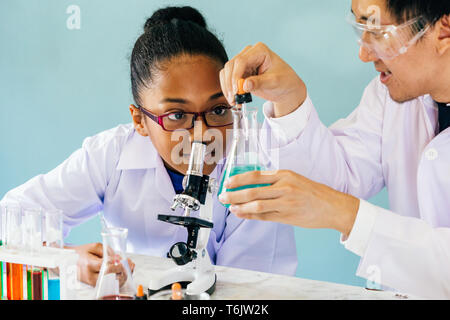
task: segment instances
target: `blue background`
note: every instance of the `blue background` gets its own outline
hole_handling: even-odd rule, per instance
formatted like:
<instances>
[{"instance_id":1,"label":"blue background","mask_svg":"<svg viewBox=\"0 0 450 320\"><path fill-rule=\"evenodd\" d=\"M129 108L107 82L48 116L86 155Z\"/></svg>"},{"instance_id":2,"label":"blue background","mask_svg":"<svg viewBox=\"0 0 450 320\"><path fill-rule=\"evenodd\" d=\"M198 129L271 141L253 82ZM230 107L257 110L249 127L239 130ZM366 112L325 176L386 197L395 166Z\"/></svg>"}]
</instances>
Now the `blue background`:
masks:
<instances>
[{"instance_id":1,"label":"blue background","mask_svg":"<svg viewBox=\"0 0 450 320\"><path fill-rule=\"evenodd\" d=\"M210 27L223 41L230 57L238 53L247 45L261 41L267 44L292 66L305 81L322 121L328 125L349 114L357 105L365 87L376 74L372 65L358 61L358 49L352 30L344 21L350 9L351 0L291 0L287 1L253 0L198 0L194 1L128 0L115 1L101 0L0 0L0 196L38 174L47 172L55 167L81 146L83 138L130 121L128 107L132 100L129 77L129 58L135 41L142 32L143 24L153 11L164 6L188 4L197 8L204 14ZM298 277L363 286L367 281L354 275L360 258L345 250L339 242L339 233L331 230L309 230L296 228L296 238L299 256ZM66 242L78 244L101 241L99 220L97 216L72 230ZM70 5L78 5L81 10L81 29L69 30L65 24L70 16L66 11ZM369 201L388 208L386 191Z\"/></svg>"}]
</instances>

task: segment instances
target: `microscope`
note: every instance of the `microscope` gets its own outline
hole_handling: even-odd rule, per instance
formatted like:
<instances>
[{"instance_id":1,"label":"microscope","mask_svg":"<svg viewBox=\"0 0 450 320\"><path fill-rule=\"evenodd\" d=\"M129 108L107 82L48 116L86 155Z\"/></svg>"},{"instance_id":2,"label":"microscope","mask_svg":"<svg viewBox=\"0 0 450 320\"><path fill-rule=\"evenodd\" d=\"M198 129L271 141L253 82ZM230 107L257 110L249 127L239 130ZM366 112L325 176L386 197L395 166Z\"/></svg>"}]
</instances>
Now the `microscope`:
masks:
<instances>
[{"instance_id":1,"label":"microscope","mask_svg":"<svg viewBox=\"0 0 450 320\"><path fill-rule=\"evenodd\" d=\"M158 214L158 219L165 222L186 227L188 234L186 242L178 242L172 245L167 255L175 262L176 266L157 275L153 276L149 283L148 290L149 296L163 289L169 289L172 284L177 282L186 287L186 295L191 296L201 295L204 291L211 295L214 291L217 278L206 247L209 239L210 230L213 226L212 219L213 210L212 201L212 196L215 191L216 185L215 179L203 174L203 168L206 146L203 142L193 141L192 150L190 157L188 170L183 181L184 192L175 196L173 200L172 211L179 207L184 209L184 216ZM199 217L191 217L191 212L199 211Z\"/></svg>"}]
</instances>

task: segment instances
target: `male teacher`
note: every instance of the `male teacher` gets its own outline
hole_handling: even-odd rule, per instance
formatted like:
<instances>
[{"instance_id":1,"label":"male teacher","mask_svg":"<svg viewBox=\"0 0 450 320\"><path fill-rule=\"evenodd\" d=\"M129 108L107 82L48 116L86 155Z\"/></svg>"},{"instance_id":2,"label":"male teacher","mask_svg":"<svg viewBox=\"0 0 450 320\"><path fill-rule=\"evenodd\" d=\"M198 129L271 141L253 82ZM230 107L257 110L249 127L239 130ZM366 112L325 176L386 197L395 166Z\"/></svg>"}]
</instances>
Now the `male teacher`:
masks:
<instances>
[{"instance_id":1,"label":"male teacher","mask_svg":"<svg viewBox=\"0 0 450 320\"><path fill-rule=\"evenodd\" d=\"M283 131L285 138L278 140L280 155L297 159L294 166L271 175L252 172L232 177L228 182L228 189L251 184L271 184L271 186L225 193L221 198L222 202L231 204L230 211L242 218L274 221L309 228L332 228L342 233L341 241L347 249L362 257L356 275L369 279L374 269L379 270L379 284L404 292L427 298L450 298L450 0L352 0L351 23L359 35L360 59L364 62L372 62L380 75L370 83L364 92L359 106L345 119L338 121L329 128L322 124L307 92L306 86L294 70L265 45L260 43L248 47L227 63L221 74L222 89L232 105L238 78L246 78L244 89L269 101L263 109L271 127ZM390 211L364 201L385 187L389 191Z\"/></svg>"}]
</instances>

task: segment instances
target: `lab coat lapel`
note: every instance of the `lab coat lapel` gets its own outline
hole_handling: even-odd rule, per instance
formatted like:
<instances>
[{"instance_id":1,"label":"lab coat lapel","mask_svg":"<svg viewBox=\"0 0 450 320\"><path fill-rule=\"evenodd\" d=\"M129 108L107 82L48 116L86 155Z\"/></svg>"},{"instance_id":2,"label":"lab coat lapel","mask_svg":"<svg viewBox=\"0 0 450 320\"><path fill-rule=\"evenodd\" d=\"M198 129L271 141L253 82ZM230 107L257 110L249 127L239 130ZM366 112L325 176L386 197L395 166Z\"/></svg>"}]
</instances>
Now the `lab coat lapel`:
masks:
<instances>
[{"instance_id":1,"label":"lab coat lapel","mask_svg":"<svg viewBox=\"0 0 450 320\"><path fill-rule=\"evenodd\" d=\"M420 124L415 128L413 129L417 130L422 128L426 128L426 133L427 141L431 141L436 136L437 124L437 118L435 119L430 119L429 112L428 113L426 109L436 109L437 107L436 103L434 101L430 95L426 95L423 99L424 108L419 109L421 110L419 111L423 113L420 118L424 121L424 126L420 125Z\"/></svg>"},{"instance_id":2,"label":"lab coat lapel","mask_svg":"<svg viewBox=\"0 0 450 320\"><path fill-rule=\"evenodd\" d=\"M118 170L126 170L149 169L154 168L157 166L159 155L149 137L144 137L139 134L134 130L133 130L122 149L117 167L115 168Z\"/></svg>"},{"instance_id":3,"label":"lab coat lapel","mask_svg":"<svg viewBox=\"0 0 450 320\"><path fill-rule=\"evenodd\" d=\"M133 131L128 138L122 150L117 167L117 170L130 170L155 169L155 181L153 181L154 190L162 195L161 196L171 204L174 196L175 196L175 192L166 169L160 156L149 137L144 137L140 135L134 130Z\"/></svg>"},{"instance_id":4,"label":"lab coat lapel","mask_svg":"<svg viewBox=\"0 0 450 320\"><path fill-rule=\"evenodd\" d=\"M160 193L162 197L170 203L171 206L175 195L175 191L170 178L165 167L163 162L159 154L156 160L155 176L156 178L154 182L155 184L155 189Z\"/></svg>"}]
</instances>

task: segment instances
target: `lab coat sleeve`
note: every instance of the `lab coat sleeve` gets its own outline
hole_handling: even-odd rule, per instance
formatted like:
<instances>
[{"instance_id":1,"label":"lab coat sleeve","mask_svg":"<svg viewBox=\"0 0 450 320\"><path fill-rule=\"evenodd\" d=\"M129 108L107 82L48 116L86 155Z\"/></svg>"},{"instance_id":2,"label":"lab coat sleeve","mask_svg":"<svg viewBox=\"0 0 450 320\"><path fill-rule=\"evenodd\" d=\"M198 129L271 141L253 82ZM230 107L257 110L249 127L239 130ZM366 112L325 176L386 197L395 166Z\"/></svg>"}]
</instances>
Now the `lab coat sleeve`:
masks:
<instances>
[{"instance_id":1,"label":"lab coat sleeve","mask_svg":"<svg viewBox=\"0 0 450 320\"><path fill-rule=\"evenodd\" d=\"M262 144L269 152L272 163L276 169L285 169L294 171L310 179L327 185L337 190L365 199L369 198L380 191L384 186L381 156L381 142L384 107L387 92L377 78L366 89L359 106L345 119L339 120L329 128L322 124L309 97L299 110L284 117L291 119L280 125L273 124L281 120L268 119L268 113L263 126L270 133L262 136ZM291 128L297 128L297 133Z\"/></svg>"},{"instance_id":2,"label":"lab coat sleeve","mask_svg":"<svg viewBox=\"0 0 450 320\"><path fill-rule=\"evenodd\" d=\"M227 210L227 217L220 247L216 250L216 264L218 265L264 272L281 274L291 276L295 275L298 261L295 242L294 230L292 226L271 222L252 220L245 220L238 218Z\"/></svg>"},{"instance_id":3,"label":"lab coat sleeve","mask_svg":"<svg viewBox=\"0 0 450 320\"><path fill-rule=\"evenodd\" d=\"M347 239L342 235L341 238L341 244L343 244L347 250L351 251L359 256L363 256L369 241L370 235L378 213L378 207L371 204L364 200L360 200L360 203L353 227Z\"/></svg>"},{"instance_id":4,"label":"lab coat sleeve","mask_svg":"<svg viewBox=\"0 0 450 320\"><path fill-rule=\"evenodd\" d=\"M104 192L108 182L109 176L117 157L117 145L111 141L110 135L106 132L93 137L86 138L81 148L76 151L66 160L50 172L36 176L18 187L9 191L0 202L5 203L14 202L23 206L38 207L45 209L58 209L63 210L64 216L63 220L64 236L68 235L70 228L79 224L91 217L102 209Z\"/></svg>"},{"instance_id":5,"label":"lab coat sleeve","mask_svg":"<svg viewBox=\"0 0 450 320\"><path fill-rule=\"evenodd\" d=\"M450 228L434 228L422 219L401 216L390 211L373 205L362 200L361 210L357 214L367 216L356 220L353 229L344 245L362 258L357 271L357 275L375 282L402 292L411 294L421 298L444 299L450 299ZM358 237L359 241L352 240L352 232L358 232L358 229L371 230L366 237Z\"/></svg>"},{"instance_id":6,"label":"lab coat sleeve","mask_svg":"<svg viewBox=\"0 0 450 320\"><path fill-rule=\"evenodd\" d=\"M313 104L308 94L306 99L302 105L288 115L274 119L273 103L269 101L263 105L263 114L268 126L272 132L273 146L277 146L278 148L286 146L297 138L306 126L310 116Z\"/></svg>"}]
</instances>

